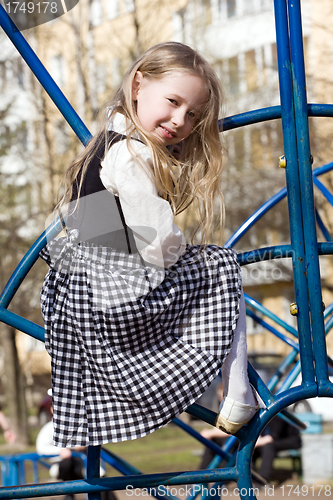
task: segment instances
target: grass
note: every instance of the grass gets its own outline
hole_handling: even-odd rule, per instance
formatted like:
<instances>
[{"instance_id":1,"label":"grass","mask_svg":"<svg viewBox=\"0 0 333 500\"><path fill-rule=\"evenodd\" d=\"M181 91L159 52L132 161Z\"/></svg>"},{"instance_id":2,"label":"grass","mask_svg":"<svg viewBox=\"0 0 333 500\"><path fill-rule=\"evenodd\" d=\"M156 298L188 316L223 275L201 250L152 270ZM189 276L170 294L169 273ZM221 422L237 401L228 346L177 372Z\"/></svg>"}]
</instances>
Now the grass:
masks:
<instances>
[{"instance_id":1,"label":"grass","mask_svg":"<svg viewBox=\"0 0 333 500\"><path fill-rule=\"evenodd\" d=\"M195 470L198 468L201 458L197 453L198 450L203 450L203 446L193 438L173 424L170 424L145 437L137 440L111 444L106 445L107 448L145 473L163 472L185 470Z\"/></svg>"},{"instance_id":2,"label":"grass","mask_svg":"<svg viewBox=\"0 0 333 500\"><path fill-rule=\"evenodd\" d=\"M151 473L181 471L198 469L201 458L197 451L203 450L204 447L193 438L174 424L170 424L141 439L111 444L107 444L105 447L144 473ZM30 445L26 447L21 447L6 444L0 433L0 455L35 452L35 445ZM48 470L43 467L39 467L39 478L40 482L49 481ZM106 470L107 476L115 476L121 475L107 464ZM27 482L32 482L32 475L31 468L28 462L26 463L27 477ZM38 429L31 429L30 434L30 441L35 443ZM199 431L205 426L201 423L193 423Z\"/></svg>"},{"instance_id":3,"label":"grass","mask_svg":"<svg viewBox=\"0 0 333 500\"><path fill-rule=\"evenodd\" d=\"M111 444L107 444L105 447L138 469L142 472L147 474L152 473L197 470L201 460L200 451L203 451L204 447L192 437L174 424L170 424L141 439ZM24 448L16 449L5 444L2 436L0 436L0 454L25 453L36 451L34 445ZM292 464L291 460L285 459L278 459L274 464L276 468L292 470ZM39 481L41 482L50 480L47 469L39 466ZM108 477L121 475L107 464L106 469L106 474ZM206 426L202 423L194 420L191 425L199 431ZM27 482L32 482L32 474L30 470L30 465L27 464ZM31 439L34 443L39 429L31 429Z\"/></svg>"}]
</instances>

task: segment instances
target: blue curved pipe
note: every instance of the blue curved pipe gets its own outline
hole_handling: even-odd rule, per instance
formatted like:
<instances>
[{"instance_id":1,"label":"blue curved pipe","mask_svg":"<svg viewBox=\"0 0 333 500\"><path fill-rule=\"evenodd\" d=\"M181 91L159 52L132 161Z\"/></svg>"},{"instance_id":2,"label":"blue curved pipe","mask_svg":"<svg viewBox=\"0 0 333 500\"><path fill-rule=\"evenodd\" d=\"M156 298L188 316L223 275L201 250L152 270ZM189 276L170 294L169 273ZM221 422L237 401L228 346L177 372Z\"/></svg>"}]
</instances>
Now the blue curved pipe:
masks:
<instances>
[{"instance_id":1,"label":"blue curved pipe","mask_svg":"<svg viewBox=\"0 0 333 500\"><path fill-rule=\"evenodd\" d=\"M219 125L220 131L226 131L252 124L281 118L281 105L257 109L231 116L219 121ZM308 116L313 117L333 117L333 104L317 104L309 103L307 106Z\"/></svg>"},{"instance_id":2,"label":"blue curved pipe","mask_svg":"<svg viewBox=\"0 0 333 500\"><path fill-rule=\"evenodd\" d=\"M229 248L233 247L250 228L264 215L281 200L286 197L287 193L286 187L284 188L277 193L268 200L251 215L237 230L227 241L224 245L224 247ZM317 180L317 177L333 169L333 162L329 163L329 164L319 167L313 171L313 177L314 181L317 186L322 192L327 198L330 203L333 204L333 197L331 193L326 189L324 185Z\"/></svg>"},{"instance_id":3,"label":"blue curved pipe","mask_svg":"<svg viewBox=\"0 0 333 500\"><path fill-rule=\"evenodd\" d=\"M43 87L60 111L73 130L85 145L92 136L83 122L46 69L18 29L14 32L13 28L13 24L3 6L0 3L0 24L3 29L16 48L28 65Z\"/></svg>"}]
</instances>

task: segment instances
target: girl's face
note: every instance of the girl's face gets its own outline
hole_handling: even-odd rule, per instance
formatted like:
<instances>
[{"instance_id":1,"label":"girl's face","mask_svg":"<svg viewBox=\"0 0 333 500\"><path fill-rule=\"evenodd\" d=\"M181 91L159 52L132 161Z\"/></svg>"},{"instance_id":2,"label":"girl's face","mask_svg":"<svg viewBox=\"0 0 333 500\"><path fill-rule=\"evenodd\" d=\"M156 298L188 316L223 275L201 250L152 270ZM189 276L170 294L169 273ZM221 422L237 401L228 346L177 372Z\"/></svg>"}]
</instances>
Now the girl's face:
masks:
<instances>
[{"instance_id":1,"label":"girl's face","mask_svg":"<svg viewBox=\"0 0 333 500\"><path fill-rule=\"evenodd\" d=\"M145 132L149 133L158 139L165 146L177 144L190 135L194 127L200 118L204 105L208 98L208 92L202 79L194 74L178 72L168 74L162 78L154 79L143 77L142 73L138 71L135 76L133 83L132 90L133 101L136 101L136 110L139 121Z\"/></svg>"}]
</instances>

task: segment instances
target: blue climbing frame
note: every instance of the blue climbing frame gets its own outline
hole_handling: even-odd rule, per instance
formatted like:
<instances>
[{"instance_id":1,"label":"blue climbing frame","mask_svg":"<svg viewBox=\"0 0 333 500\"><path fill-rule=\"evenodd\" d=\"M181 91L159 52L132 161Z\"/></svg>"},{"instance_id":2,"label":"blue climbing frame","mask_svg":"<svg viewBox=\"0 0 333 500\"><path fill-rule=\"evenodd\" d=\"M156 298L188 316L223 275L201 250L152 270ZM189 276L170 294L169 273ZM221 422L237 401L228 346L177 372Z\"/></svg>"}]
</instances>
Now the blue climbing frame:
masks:
<instances>
[{"instance_id":1,"label":"blue climbing frame","mask_svg":"<svg viewBox=\"0 0 333 500\"><path fill-rule=\"evenodd\" d=\"M22 498L87 492L90 500L100 499L101 491L125 489L129 484L133 487L155 488L160 485L174 485L216 483L232 480L237 482L241 498L246 499L256 498L251 483L251 456L255 442L268 421L277 413L282 412L282 417L298 423L284 408L301 399L333 395L333 387L328 378L328 360L326 351L324 318L319 267L319 254L333 254L332 240L315 209L313 194L313 175L316 185L332 204L332 196L318 180L319 175L333 168L333 164L317 169L312 176L308 121L309 116L333 116L333 106L325 104L307 104L302 36L300 0L274 0L281 105L252 111L225 119L223 123L224 131L257 122L281 118L286 162L286 178L287 190L283 190L266 203L241 226L225 246L231 246L268 210L288 193L288 202L292 244L251 251L238 256L242 265L265 259L282 258L292 258L295 298L297 306L297 332L275 318L276 322L298 338L298 343L287 338L270 326L271 331L290 344L292 351L281 367L280 371L294 360L299 352L301 361L276 395L271 392L276 384L278 375L266 386L253 368L249 364L249 373L251 381L260 394L267 407L258 414L249 425L238 432L239 447L236 455L230 456L229 451L236 440L233 436L223 452L216 450L217 460L224 455L229 463L224 469L144 475L115 455L111 457L125 476L113 478L99 478L99 466L101 447L89 447L87 461L87 479L61 483L0 488L0 498ZM0 23L3 29L32 70L81 141L86 144L91 136L89 131L43 66L20 32L12 29L12 22L0 4ZM60 232L61 224L57 220L38 239L20 263L0 296L0 320L40 340L44 339L43 328L8 310L8 306L24 278L37 259L39 251L45 246L47 240ZM195 404L186 411L210 424L214 423L216 414ZM298 369L302 372L302 386L289 388ZM316 220L327 241L318 244L316 233ZM247 302L263 313L270 314L248 296ZM333 326L332 316L327 322L326 332ZM265 322L252 313L253 317L267 327ZM183 426L187 432L198 438L193 432ZM327 316L332 312L330 305L326 312Z\"/></svg>"}]
</instances>

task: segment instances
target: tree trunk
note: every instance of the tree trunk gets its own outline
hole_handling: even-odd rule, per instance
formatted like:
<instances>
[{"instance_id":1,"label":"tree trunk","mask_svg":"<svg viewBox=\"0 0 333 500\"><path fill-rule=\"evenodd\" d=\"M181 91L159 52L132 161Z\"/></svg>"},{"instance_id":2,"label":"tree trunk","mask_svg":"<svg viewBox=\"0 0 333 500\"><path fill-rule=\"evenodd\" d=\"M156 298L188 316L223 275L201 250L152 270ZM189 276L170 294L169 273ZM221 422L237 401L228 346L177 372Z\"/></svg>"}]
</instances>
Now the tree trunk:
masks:
<instances>
[{"instance_id":1,"label":"tree trunk","mask_svg":"<svg viewBox=\"0 0 333 500\"><path fill-rule=\"evenodd\" d=\"M19 361L16 343L16 333L14 328L7 325L3 325L2 332L2 340L5 356L5 372L6 376L5 385L6 402L8 409L8 414L11 424L11 426L17 437L17 442L24 445L28 445L28 428L27 407L25 397L25 379Z\"/></svg>"}]
</instances>

